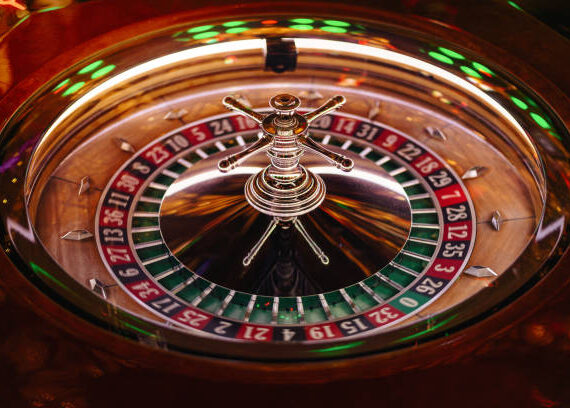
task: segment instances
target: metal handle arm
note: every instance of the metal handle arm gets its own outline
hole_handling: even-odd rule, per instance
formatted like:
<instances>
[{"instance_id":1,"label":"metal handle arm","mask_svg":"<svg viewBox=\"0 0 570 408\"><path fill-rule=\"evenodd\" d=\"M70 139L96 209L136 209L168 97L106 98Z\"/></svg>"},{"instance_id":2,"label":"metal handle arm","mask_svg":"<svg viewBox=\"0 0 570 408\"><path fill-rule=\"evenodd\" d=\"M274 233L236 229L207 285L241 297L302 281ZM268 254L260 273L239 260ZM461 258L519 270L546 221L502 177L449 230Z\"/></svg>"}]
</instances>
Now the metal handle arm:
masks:
<instances>
[{"instance_id":1,"label":"metal handle arm","mask_svg":"<svg viewBox=\"0 0 570 408\"><path fill-rule=\"evenodd\" d=\"M327 256L314 240L310 236L298 218L294 218L292 222L296 228L305 240L309 246L324 265L329 265L329 259Z\"/></svg>"},{"instance_id":2,"label":"metal handle arm","mask_svg":"<svg viewBox=\"0 0 570 408\"><path fill-rule=\"evenodd\" d=\"M222 172L227 172L237 167L251 156L256 154L268 148L271 142L271 138L269 136L263 135L259 140L247 148L239 152L229 156L223 159L218 162L218 169Z\"/></svg>"},{"instance_id":3,"label":"metal handle arm","mask_svg":"<svg viewBox=\"0 0 570 408\"><path fill-rule=\"evenodd\" d=\"M346 172L351 171L354 165L353 161L345 156L335 153L323 147L309 137L305 136L301 136L298 140L302 145L320 156L326 159L338 168Z\"/></svg>"},{"instance_id":4,"label":"metal handle arm","mask_svg":"<svg viewBox=\"0 0 570 408\"><path fill-rule=\"evenodd\" d=\"M309 124L318 118L338 108L343 105L346 101L345 97L340 95L336 95L331 98L324 104L315 110L304 115L305 118Z\"/></svg>"},{"instance_id":5,"label":"metal handle arm","mask_svg":"<svg viewBox=\"0 0 570 408\"><path fill-rule=\"evenodd\" d=\"M227 96L223 98L222 102L226 108L239 112L250 118L259 124L262 123L265 116L256 112L242 103L236 99L230 96Z\"/></svg>"}]
</instances>

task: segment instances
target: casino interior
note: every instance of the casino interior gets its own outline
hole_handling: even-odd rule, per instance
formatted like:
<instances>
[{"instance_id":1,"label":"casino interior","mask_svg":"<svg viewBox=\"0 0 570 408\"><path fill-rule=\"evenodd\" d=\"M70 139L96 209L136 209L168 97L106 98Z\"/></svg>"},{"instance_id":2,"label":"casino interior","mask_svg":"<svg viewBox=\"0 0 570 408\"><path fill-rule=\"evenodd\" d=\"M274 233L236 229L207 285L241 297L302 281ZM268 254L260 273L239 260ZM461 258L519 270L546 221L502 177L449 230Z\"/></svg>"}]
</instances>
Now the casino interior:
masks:
<instances>
[{"instance_id":1,"label":"casino interior","mask_svg":"<svg viewBox=\"0 0 570 408\"><path fill-rule=\"evenodd\" d=\"M150 0L0 0L0 406L49 408L136 407L207 403L213 406L319 406L562 407L570 405L570 153L569 6L560 1L515 0L240 1Z\"/></svg>"}]
</instances>

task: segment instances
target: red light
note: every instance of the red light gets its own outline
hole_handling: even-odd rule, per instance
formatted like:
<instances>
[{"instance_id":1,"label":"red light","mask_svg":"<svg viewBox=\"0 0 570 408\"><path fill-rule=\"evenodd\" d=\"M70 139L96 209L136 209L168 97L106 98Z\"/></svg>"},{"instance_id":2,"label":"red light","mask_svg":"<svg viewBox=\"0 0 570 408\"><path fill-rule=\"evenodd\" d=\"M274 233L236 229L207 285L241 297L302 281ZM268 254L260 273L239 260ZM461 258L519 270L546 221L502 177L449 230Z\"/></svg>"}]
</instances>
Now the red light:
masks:
<instances>
[{"instance_id":1,"label":"red light","mask_svg":"<svg viewBox=\"0 0 570 408\"><path fill-rule=\"evenodd\" d=\"M56 90L51 93L56 94L57 94L64 90L69 84L70 83L66 83Z\"/></svg>"},{"instance_id":2,"label":"red light","mask_svg":"<svg viewBox=\"0 0 570 408\"><path fill-rule=\"evenodd\" d=\"M549 408L559 406L560 402L552 400L547 397L543 394L541 392L536 386L534 386L531 391L531 395L533 399L539 403L541 407Z\"/></svg>"},{"instance_id":3,"label":"red light","mask_svg":"<svg viewBox=\"0 0 570 408\"><path fill-rule=\"evenodd\" d=\"M261 22L261 24L268 25L273 25L278 23L278 21L276 20L265 20Z\"/></svg>"},{"instance_id":4,"label":"red light","mask_svg":"<svg viewBox=\"0 0 570 408\"><path fill-rule=\"evenodd\" d=\"M565 182L568 187L570 188L570 179L569 175L568 175L564 173L561 174Z\"/></svg>"}]
</instances>

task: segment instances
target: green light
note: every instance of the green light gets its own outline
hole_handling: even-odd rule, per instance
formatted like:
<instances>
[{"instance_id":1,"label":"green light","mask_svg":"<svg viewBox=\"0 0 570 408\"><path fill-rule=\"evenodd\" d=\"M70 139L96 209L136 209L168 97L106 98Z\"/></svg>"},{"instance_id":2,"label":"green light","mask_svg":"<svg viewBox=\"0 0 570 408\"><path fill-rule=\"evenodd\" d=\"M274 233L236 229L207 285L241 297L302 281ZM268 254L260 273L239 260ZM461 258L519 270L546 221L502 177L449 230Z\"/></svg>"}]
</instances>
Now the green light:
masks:
<instances>
[{"instance_id":1,"label":"green light","mask_svg":"<svg viewBox=\"0 0 570 408\"><path fill-rule=\"evenodd\" d=\"M482 78L482 77L478 72L471 68L466 66L461 66L460 69L467 74L474 77L478 78Z\"/></svg>"},{"instance_id":2,"label":"green light","mask_svg":"<svg viewBox=\"0 0 570 408\"><path fill-rule=\"evenodd\" d=\"M84 81L76 83L70 87L66 90L64 92L62 95L63 96L67 96L76 92L82 87L86 84L85 83Z\"/></svg>"},{"instance_id":3,"label":"green light","mask_svg":"<svg viewBox=\"0 0 570 408\"><path fill-rule=\"evenodd\" d=\"M247 23L244 21L232 21L221 24L225 27L235 27L240 26Z\"/></svg>"},{"instance_id":4,"label":"green light","mask_svg":"<svg viewBox=\"0 0 570 408\"><path fill-rule=\"evenodd\" d=\"M312 30L314 27L310 25L305 25L297 24L299 25L294 25L290 26L290 28L298 30Z\"/></svg>"},{"instance_id":5,"label":"green light","mask_svg":"<svg viewBox=\"0 0 570 408\"><path fill-rule=\"evenodd\" d=\"M156 338L156 336L155 334L144 330L136 326L130 324L126 322L122 321L122 322L125 326L130 328L143 334L148 336Z\"/></svg>"},{"instance_id":6,"label":"green light","mask_svg":"<svg viewBox=\"0 0 570 408\"><path fill-rule=\"evenodd\" d=\"M43 13L56 10L63 8L63 6L53 6L55 7L50 7L39 10L38 9L38 13Z\"/></svg>"},{"instance_id":7,"label":"green light","mask_svg":"<svg viewBox=\"0 0 570 408\"><path fill-rule=\"evenodd\" d=\"M183 31L179 31L175 33L172 36L172 38L175 38L183 34L185 32Z\"/></svg>"},{"instance_id":8,"label":"green light","mask_svg":"<svg viewBox=\"0 0 570 408\"><path fill-rule=\"evenodd\" d=\"M358 341L356 342L348 343L348 344L330 347L329 348L313 350L313 352L323 353L327 353L337 351L353 348L359 346L365 342L362 341Z\"/></svg>"},{"instance_id":9,"label":"green light","mask_svg":"<svg viewBox=\"0 0 570 408\"><path fill-rule=\"evenodd\" d=\"M461 59L462 60L466 58L463 55L456 52L452 50L442 47L438 47L438 50L443 53L450 57L457 59Z\"/></svg>"},{"instance_id":10,"label":"green light","mask_svg":"<svg viewBox=\"0 0 570 408\"><path fill-rule=\"evenodd\" d=\"M103 76L106 75L115 69L117 67L114 65L108 65L94 72L91 76L92 79L95 79Z\"/></svg>"},{"instance_id":11,"label":"green light","mask_svg":"<svg viewBox=\"0 0 570 408\"><path fill-rule=\"evenodd\" d=\"M305 18L298 18L294 19L288 20L294 23L301 24L311 24L315 21L313 19Z\"/></svg>"},{"instance_id":12,"label":"green light","mask_svg":"<svg viewBox=\"0 0 570 408\"><path fill-rule=\"evenodd\" d=\"M508 4L514 8L518 10L523 11L523 9L517 4L512 1L507 1Z\"/></svg>"},{"instance_id":13,"label":"green light","mask_svg":"<svg viewBox=\"0 0 570 408\"><path fill-rule=\"evenodd\" d=\"M187 33L198 33L207 31L214 27L213 25L203 25L205 26L200 26L191 28L187 30Z\"/></svg>"},{"instance_id":14,"label":"green light","mask_svg":"<svg viewBox=\"0 0 570 408\"><path fill-rule=\"evenodd\" d=\"M528 109L528 105L526 103L519 99L513 96L510 96L511 99L515 104L517 106L521 109L526 110Z\"/></svg>"},{"instance_id":15,"label":"green light","mask_svg":"<svg viewBox=\"0 0 570 408\"><path fill-rule=\"evenodd\" d=\"M66 85L70 82L70 79L68 78L58 84L53 90L54 91L55 91Z\"/></svg>"},{"instance_id":16,"label":"green light","mask_svg":"<svg viewBox=\"0 0 570 408\"><path fill-rule=\"evenodd\" d=\"M538 106L535 101L530 98L531 97L526 97L526 102L530 105L534 107L538 107Z\"/></svg>"},{"instance_id":17,"label":"green light","mask_svg":"<svg viewBox=\"0 0 570 408\"><path fill-rule=\"evenodd\" d=\"M209 40L205 43L210 44L217 43L219 40L215 38L213 38Z\"/></svg>"},{"instance_id":18,"label":"green light","mask_svg":"<svg viewBox=\"0 0 570 408\"><path fill-rule=\"evenodd\" d=\"M246 31L247 31L251 28L245 27L234 27L236 28L231 28L226 30L226 33L234 34L239 33Z\"/></svg>"},{"instance_id":19,"label":"green light","mask_svg":"<svg viewBox=\"0 0 570 408\"><path fill-rule=\"evenodd\" d=\"M184 250L185 251L191 247L196 243L201 240L201 235L199 235L189 243L185 245L181 251L181 254Z\"/></svg>"},{"instance_id":20,"label":"green light","mask_svg":"<svg viewBox=\"0 0 570 408\"><path fill-rule=\"evenodd\" d=\"M76 73L78 74L82 74L90 72L94 70L102 64L103 64L104 61L102 60L98 60L88 65Z\"/></svg>"},{"instance_id":21,"label":"green light","mask_svg":"<svg viewBox=\"0 0 570 408\"><path fill-rule=\"evenodd\" d=\"M29 14L25 16L18 21L12 28L14 28L20 25L21 24L29 18L30 18L31 14Z\"/></svg>"},{"instance_id":22,"label":"green light","mask_svg":"<svg viewBox=\"0 0 570 408\"><path fill-rule=\"evenodd\" d=\"M428 53L429 56L441 62L448 64L453 64L454 62L452 59L442 54L432 51Z\"/></svg>"},{"instance_id":23,"label":"green light","mask_svg":"<svg viewBox=\"0 0 570 408\"><path fill-rule=\"evenodd\" d=\"M419 337L425 334L435 330L441 327L457 317L457 315L452 315L452 316L431 327L427 329L409 336L399 339L398 342L402 342L408 340Z\"/></svg>"},{"instance_id":24,"label":"green light","mask_svg":"<svg viewBox=\"0 0 570 408\"><path fill-rule=\"evenodd\" d=\"M34 273L43 275L44 276L51 280L59 286L65 289L68 289L68 287L60 281L54 277L44 269L38 265L32 262L30 262L30 266L31 266Z\"/></svg>"},{"instance_id":25,"label":"green light","mask_svg":"<svg viewBox=\"0 0 570 408\"><path fill-rule=\"evenodd\" d=\"M329 26L344 27L349 27L350 25L351 24L343 21L333 20L324 20L323 23L329 25Z\"/></svg>"},{"instance_id":26,"label":"green light","mask_svg":"<svg viewBox=\"0 0 570 408\"><path fill-rule=\"evenodd\" d=\"M530 115L538 125L545 129L550 129L551 127L548 121L540 115L534 112L531 112Z\"/></svg>"},{"instance_id":27,"label":"green light","mask_svg":"<svg viewBox=\"0 0 570 408\"><path fill-rule=\"evenodd\" d=\"M219 34L219 32L215 31L206 31L208 32L204 32L194 35L193 38L198 40L201 39L205 39L213 37Z\"/></svg>"},{"instance_id":28,"label":"green light","mask_svg":"<svg viewBox=\"0 0 570 408\"><path fill-rule=\"evenodd\" d=\"M477 69L480 71L493 75L495 73L488 68L482 64L481 64L477 62L473 62L472 65Z\"/></svg>"},{"instance_id":29,"label":"green light","mask_svg":"<svg viewBox=\"0 0 570 408\"><path fill-rule=\"evenodd\" d=\"M347 31L347 29L341 27L329 26L323 26L325 27L321 27L321 30L328 32L337 33L346 33Z\"/></svg>"}]
</instances>

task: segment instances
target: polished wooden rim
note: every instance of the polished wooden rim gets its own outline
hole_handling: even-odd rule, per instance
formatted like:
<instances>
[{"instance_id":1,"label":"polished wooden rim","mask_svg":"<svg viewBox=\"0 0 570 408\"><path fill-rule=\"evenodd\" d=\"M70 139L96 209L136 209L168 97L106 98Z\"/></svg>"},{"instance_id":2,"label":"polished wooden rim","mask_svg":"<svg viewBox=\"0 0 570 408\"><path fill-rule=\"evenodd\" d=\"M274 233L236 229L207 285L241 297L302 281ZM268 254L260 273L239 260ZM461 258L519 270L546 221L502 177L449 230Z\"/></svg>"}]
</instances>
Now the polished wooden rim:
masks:
<instances>
[{"instance_id":1,"label":"polished wooden rim","mask_svg":"<svg viewBox=\"0 0 570 408\"><path fill-rule=\"evenodd\" d=\"M211 376L221 379L239 379L245 381L291 382L312 381L316 382L358 377L375 377L400 371L447 363L472 350L483 342L506 331L525 316L533 312L568 281L566 272L570 266L569 253L535 288L506 308L468 328L450 336L418 345L412 354L402 350L389 353L339 360L299 364L261 363L225 360L156 350L122 338L87 322L66 310L49 298L22 276L4 254L0 258L0 275L8 292L22 294L24 303L81 341L97 348L113 352L117 357L131 359L140 367L160 368L167 367L171 371L204 377ZM147 16L141 13L139 21L96 38L89 39L84 43L79 39L74 49L56 58L49 64L32 71L5 95L0 103L0 111L6 119L42 84L69 65L113 44L128 39L137 34L192 20L230 15L234 16L245 15L272 7L274 12L291 10L291 3L257 3L243 7L231 6L209 8L182 12L146 20ZM543 95L547 101L556 106L558 113L568 126L570 118L567 96L549 81L500 49L480 40L477 36L426 20L392 13L360 8L347 8L337 4L327 6L331 16L339 14L376 21L386 21L429 33L454 42L461 38L463 45L517 73L518 77ZM322 4L300 4L298 9L308 13L322 10ZM12 42L20 33L16 32L6 39ZM17 67L21 62L16 58L11 62ZM509 44L500 44L504 49Z\"/></svg>"}]
</instances>

